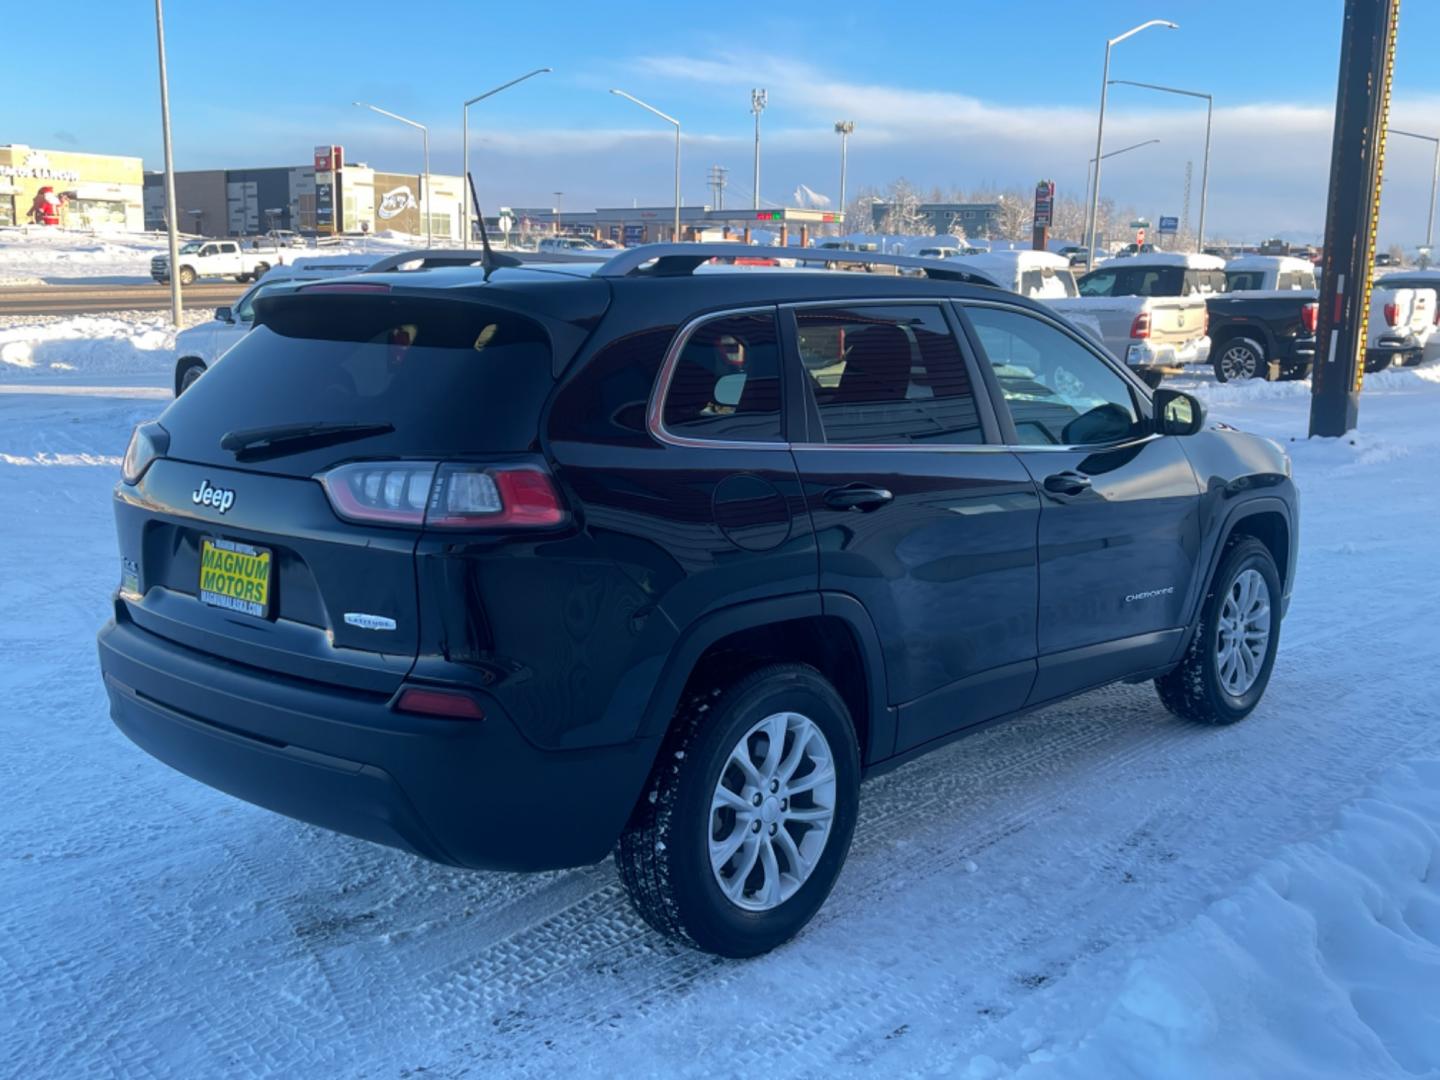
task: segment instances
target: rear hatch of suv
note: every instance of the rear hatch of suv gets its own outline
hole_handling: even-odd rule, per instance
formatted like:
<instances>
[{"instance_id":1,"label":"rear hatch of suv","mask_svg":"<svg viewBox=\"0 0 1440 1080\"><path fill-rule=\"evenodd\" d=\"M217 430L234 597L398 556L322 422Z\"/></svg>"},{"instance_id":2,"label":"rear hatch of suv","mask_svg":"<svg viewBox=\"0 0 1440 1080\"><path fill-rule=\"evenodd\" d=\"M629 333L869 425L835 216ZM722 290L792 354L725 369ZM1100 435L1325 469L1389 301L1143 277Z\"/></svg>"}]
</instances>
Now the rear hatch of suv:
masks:
<instances>
[{"instance_id":1,"label":"rear hatch of suv","mask_svg":"<svg viewBox=\"0 0 1440 1080\"><path fill-rule=\"evenodd\" d=\"M535 454L539 414L554 383L558 347L572 351L581 337L576 328L524 310L524 293L476 289L464 296L387 286L336 283L260 301L256 327L159 418L161 452L136 483L118 487L117 512L124 577L121 594L130 618L146 630L220 658L283 674L382 694L392 692L415 661L420 633L414 552L441 477L471 463L509 463ZM494 497L493 486L474 497Z\"/></svg>"}]
</instances>

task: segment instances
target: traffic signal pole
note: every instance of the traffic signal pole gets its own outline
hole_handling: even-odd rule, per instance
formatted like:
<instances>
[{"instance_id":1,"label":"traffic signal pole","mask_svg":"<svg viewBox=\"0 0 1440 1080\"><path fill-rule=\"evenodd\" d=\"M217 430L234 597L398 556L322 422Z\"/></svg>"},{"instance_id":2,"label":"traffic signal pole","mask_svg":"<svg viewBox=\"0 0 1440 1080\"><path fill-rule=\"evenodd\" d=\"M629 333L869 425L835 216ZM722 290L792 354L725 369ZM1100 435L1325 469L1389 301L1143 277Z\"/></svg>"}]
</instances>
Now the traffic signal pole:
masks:
<instances>
[{"instance_id":1,"label":"traffic signal pole","mask_svg":"<svg viewBox=\"0 0 1440 1080\"><path fill-rule=\"evenodd\" d=\"M1364 361L1376 228L1400 0L1345 0L1319 304L1316 363L1313 375L1309 435L1340 436L1356 428Z\"/></svg>"}]
</instances>

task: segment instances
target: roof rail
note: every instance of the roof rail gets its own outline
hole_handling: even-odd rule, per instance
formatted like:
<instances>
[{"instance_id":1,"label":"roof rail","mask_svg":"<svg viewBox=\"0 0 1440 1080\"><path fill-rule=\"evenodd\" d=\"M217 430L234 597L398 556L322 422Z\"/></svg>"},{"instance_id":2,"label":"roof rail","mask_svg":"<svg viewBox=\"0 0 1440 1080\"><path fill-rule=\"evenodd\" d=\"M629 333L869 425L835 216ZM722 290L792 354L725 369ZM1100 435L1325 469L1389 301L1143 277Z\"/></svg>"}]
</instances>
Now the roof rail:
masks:
<instances>
[{"instance_id":1,"label":"roof rail","mask_svg":"<svg viewBox=\"0 0 1440 1080\"><path fill-rule=\"evenodd\" d=\"M640 275L665 276L685 276L711 260L768 258L785 259L800 263L882 265L921 271L929 278L998 287L1000 283L978 270L961 268L952 260L936 260L882 253L833 249L763 246L738 243L676 243L644 245L626 249L611 258L595 272L595 276L611 278Z\"/></svg>"},{"instance_id":2,"label":"roof rail","mask_svg":"<svg viewBox=\"0 0 1440 1080\"><path fill-rule=\"evenodd\" d=\"M459 249L429 248L398 252L381 259L366 269L364 273L379 273L390 272L416 262L415 270L462 266L482 266L485 252L479 248ZM584 255L564 253L517 252L502 250L495 252L496 257L515 261L503 263L499 265L520 265L524 263L595 263L604 259L604 255Z\"/></svg>"}]
</instances>

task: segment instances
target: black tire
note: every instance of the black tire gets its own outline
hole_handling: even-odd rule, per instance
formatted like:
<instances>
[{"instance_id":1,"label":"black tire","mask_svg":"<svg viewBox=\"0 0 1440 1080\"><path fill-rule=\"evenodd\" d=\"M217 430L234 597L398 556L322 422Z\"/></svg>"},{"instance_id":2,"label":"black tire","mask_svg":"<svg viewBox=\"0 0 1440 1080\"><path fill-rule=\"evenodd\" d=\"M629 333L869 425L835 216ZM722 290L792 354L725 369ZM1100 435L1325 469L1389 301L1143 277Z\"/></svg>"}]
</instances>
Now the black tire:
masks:
<instances>
[{"instance_id":1,"label":"black tire","mask_svg":"<svg viewBox=\"0 0 1440 1080\"><path fill-rule=\"evenodd\" d=\"M1203 602L1199 621L1183 659L1175 669L1154 681L1162 703L1174 715L1193 722L1217 725L1232 724L1246 717L1260 702L1272 671L1279 640L1281 588L1277 567L1267 546L1253 537L1238 537L1226 548ZM1240 696L1230 694L1221 683L1217 653L1219 615L1225 598L1242 572L1251 569L1258 571L1267 586L1270 611L1269 634L1266 650L1253 684Z\"/></svg>"},{"instance_id":2,"label":"black tire","mask_svg":"<svg viewBox=\"0 0 1440 1080\"><path fill-rule=\"evenodd\" d=\"M195 271L192 267L186 266L182 266L179 272L179 279L181 284L185 286L192 285L195 281L197 276Z\"/></svg>"},{"instance_id":3,"label":"black tire","mask_svg":"<svg viewBox=\"0 0 1440 1080\"><path fill-rule=\"evenodd\" d=\"M206 365L203 360L196 358L186 358L177 365L175 380L175 396L178 397L194 383L206 371Z\"/></svg>"},{"instance_id":4,"label":"black tire","mask_svg":"<svg viewBox=\"0 0 1440 1080\"><path fill-rule=\"evenodd\" d=\"M799 664L773 664L689 697L682 703L638 808L616 846L615 858L622 880L636 910L652 928L687 945L725 957L742 958L760 955L789 940L805 926L828 896L848 853L857 816L860 763L855 730L847 708L835 689L814 668ZM758 721L779 711L799 712L819 727L828 744L837 780L831 830L808 877L789 898L764 911L748 910L731 901L722 890L710 863L711 802L733 749Z\"/></svg>"},{"instance_id":5,"label":"black tire","mask_svg":"<svg viewBox=\"0 0 1440 1080\"><path fill-rule=\"evenodd\" d=\"M1164 376L1163 372L1151 369L1141 369L1137 373L1144 384L1152 390L1157 389L1161 386Z\"/></svg>"},{"instance_id":6,"label":"black tire","mask_svg":"<svg viewBox=\"0 0 1440 1080\"><path fill-rule=\"evenodd\" d=\"M1376 350L1371 350L1366 353L1363 366L1366 373L1376 373L1388 369L1393 363L1393 354Z\"/></svg>"},{"instance_id":7,"label":"black tire","mask_svg":"<svg viewBox=\"0 0 1440 1080\"><path fill-rule=\"evenodd\" d=\"M1212 366L1216 381L1223 383L1232 379L1250 379L1258 377L1268 378L1268 365L1265 358L1263 346L1251 338L1236 337L1225 340L1214 351Z\"/></svg>"},{"instance_id":8,"label":"black tire","mask_svg":"<svg viewBox=\"0 0 1440 1080\"><path fill-rule=\"evenodd\" d=\"M256 264L250 276L252 280L258 281L270 268L269 264L261 262Z\"/></svg>"}]
</instances>

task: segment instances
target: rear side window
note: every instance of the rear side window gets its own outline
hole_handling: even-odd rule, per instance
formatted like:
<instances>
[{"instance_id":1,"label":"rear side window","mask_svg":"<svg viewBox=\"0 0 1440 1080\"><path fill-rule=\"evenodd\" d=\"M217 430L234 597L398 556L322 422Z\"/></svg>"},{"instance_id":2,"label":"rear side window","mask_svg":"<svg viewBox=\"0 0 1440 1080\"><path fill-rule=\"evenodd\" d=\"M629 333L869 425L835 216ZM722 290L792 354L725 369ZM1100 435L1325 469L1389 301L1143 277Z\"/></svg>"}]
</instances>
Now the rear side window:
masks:
<instances>
[{"instance_id":1,"label":"rear side window","mask_svg":"<svg viewBox=\"0 0 1440 1080\"><path fill-rule=\"evenodd\" d=\"M306 476L338 459L374 456L443 457L478 452L529 449L536 441L539 412L552 385L549 338L539 323L500 309L442 299L364 295L287 293L262 296L255 305L259 324L213 365L207 376L169 406L164 421L176 456L233 465L234 457L218 448L225 433L298 424L385 424L394 429L330 448L303 446L256 467Z\"/></svg>"},{"instance_id":2,"label":"rear side window","mask_svg":"<svg viewBox=\"0 0 1440 1080\"><path fill-rule=\"evenodd\" d=\"M782 442L778 336L773 312L719 316L694 328L682 346L667 387L662 413L663 425L668 432L684 437L732 441Z\"/></svg>"},{"instance_id":3,"label":"rear side window","mask_svg":"<svg viewBox=\"0 0 1440 1080\"><path fill-rule=\"evenodd\" d=\"M801 309L796 312L799 349L828 443L851 444L925 443L930 444L977 444L984 441L971 382L958 345L941 311L931 305Z\"/></svg>"}]
</instances>

